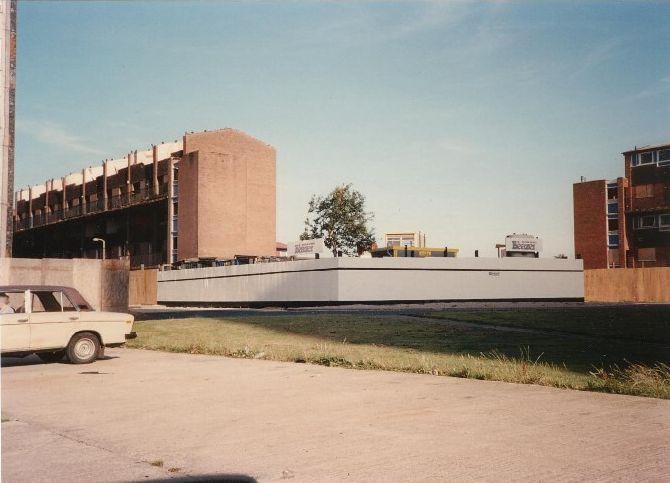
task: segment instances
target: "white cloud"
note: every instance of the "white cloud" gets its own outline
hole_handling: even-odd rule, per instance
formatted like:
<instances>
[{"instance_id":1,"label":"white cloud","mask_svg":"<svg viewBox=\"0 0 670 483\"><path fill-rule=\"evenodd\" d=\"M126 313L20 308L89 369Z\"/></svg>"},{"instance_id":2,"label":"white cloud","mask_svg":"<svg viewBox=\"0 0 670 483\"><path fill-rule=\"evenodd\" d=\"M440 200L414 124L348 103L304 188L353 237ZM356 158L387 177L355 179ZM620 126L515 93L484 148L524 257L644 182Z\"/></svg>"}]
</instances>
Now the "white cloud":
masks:
<instances>
[{"instance_id":1,"label":"white cloud","mask_svg":"<svg viewBox=\"0 0 670 483\"><path fill-rule=\"evenodd\" d=\"M80 137L67 132L61 125L48 121L17 120L17 128L35 140L43 143L52 145L80 153L99 155L105 154L104 152L94 147L89 145Z\"/></svg>"}]
</instances>

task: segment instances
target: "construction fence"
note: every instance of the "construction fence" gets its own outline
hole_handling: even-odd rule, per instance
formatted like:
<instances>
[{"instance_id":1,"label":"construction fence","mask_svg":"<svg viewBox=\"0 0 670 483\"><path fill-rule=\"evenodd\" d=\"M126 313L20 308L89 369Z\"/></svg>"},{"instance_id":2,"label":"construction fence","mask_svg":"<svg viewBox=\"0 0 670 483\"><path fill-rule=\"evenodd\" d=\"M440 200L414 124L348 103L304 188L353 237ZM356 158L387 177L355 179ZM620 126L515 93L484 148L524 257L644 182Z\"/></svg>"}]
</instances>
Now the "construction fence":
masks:
<instances>
[{"instance_id":1,"label":"construction fence","mask_svg":"<svg viewBox=\"0 0 670 483\"><path fill-rule=\"evenodd\" d=\"M638 268L616 269L597 269L584 271L585 302L670 302L670 266L662 268Z\"/></svg>"},{"instance_id":2,"label":"construction fence","mask_svg":"<svg viewBox=\"0 0 670 483\"><path fill-rule=\"evenodd\" d=\"M140 270L131 270L129 273L128 300L129 305L133 306L142 305L155 305L157 302L157 279L158 269L142 269Z\"/></svg>"}]
</instances>

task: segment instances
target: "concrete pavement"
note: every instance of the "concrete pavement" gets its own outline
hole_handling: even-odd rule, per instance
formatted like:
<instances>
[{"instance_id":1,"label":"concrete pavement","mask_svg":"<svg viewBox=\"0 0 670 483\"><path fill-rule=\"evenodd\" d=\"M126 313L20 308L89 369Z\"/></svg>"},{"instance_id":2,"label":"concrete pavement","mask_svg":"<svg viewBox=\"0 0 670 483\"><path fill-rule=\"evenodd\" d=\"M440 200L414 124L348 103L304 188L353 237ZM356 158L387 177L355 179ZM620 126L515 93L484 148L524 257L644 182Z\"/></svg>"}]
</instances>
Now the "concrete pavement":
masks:
<instances>
[{"instance_id":1,"label":"concrete pavement","mask_svg":"<svg viewBox=\"0 0 670 483\"><path fill-rule=\"evenodd\" d=\"M670 478L670 401L433 376L342 369L287 363L118 349L108 351L111 358L83 366L23 362L2 367L2 413L10 421L2 423L2 481L123 481L218 475L223 482L238 479L316 481L348 479L352 481L467 480L666 480Z\"/></svg>"}]
</instances>

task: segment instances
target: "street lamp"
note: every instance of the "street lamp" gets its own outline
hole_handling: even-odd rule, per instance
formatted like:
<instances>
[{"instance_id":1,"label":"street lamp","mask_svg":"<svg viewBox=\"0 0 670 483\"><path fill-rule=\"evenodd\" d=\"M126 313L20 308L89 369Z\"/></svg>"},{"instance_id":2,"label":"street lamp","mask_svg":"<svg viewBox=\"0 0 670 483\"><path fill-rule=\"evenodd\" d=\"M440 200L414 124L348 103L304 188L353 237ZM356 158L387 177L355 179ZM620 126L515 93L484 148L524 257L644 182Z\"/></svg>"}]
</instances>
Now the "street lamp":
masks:
<instances>
[{"instance_id":1,"label":"street lamp","mask_svg":"<svg viewBox=\"0 0 670 483\"><path fill-rule=\"evenodd\" d=\"M102 260L105 260L106 258L106 243L104 239L95 237L95 238L92 239L93 242L100 242L102 245Z\"/></svg>"},{"instance_id":2,"label":"street lamp","mask_svg":"<svg viewBox=\"0 0 670 483\"><path fill-rule=\"evenodd\" d=\"M103 262L101 267L100 276L100 298L99 309L100 311L104 308L102 307L103 301L103 280L104 262L106 258L106 244L105 240L101 238L95 237L91 241L101 243L102 247L102 260Z\"/></svg>"}]
</instances>

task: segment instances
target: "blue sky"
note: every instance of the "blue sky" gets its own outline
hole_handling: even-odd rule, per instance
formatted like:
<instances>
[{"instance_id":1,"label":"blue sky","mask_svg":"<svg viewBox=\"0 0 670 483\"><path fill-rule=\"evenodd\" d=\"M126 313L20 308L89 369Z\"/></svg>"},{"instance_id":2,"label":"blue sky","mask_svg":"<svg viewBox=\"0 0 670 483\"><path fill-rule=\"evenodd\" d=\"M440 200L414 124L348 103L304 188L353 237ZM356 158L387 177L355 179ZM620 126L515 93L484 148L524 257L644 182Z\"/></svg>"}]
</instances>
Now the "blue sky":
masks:
<instances>
[{"instance_id":1,"label":"blue sky","mask_svg":"<svg viewBox=\"0 0 670 483\"><path fill-rule=\"evenodd\" d=\"M469 257L476 248L485 256L495 255L494 244L513 231L542 235L547 257L562 252L572 254L572 183L582 176L595 180L623 175L622 151L631 147L670 140L670 2L435 2L291 2L113 2L19 2L18 21L16 187L37 183L161 141L175 140L185 132L235 126L273 145L278 151L278 241L297 239L311 193L327 193L337 183L351 182L366 195L378 236L386 231L420 229L428 234L428 245L458 247Z\"/></svg>"}]
</instances>

